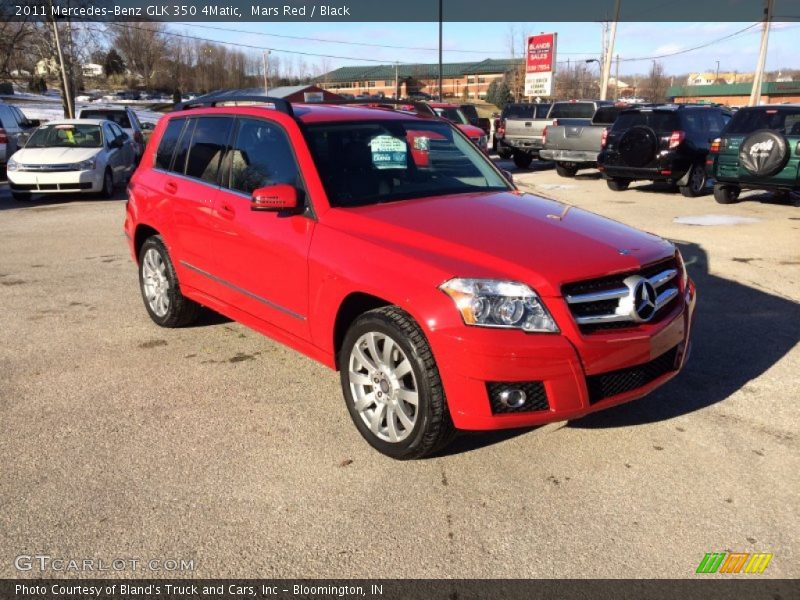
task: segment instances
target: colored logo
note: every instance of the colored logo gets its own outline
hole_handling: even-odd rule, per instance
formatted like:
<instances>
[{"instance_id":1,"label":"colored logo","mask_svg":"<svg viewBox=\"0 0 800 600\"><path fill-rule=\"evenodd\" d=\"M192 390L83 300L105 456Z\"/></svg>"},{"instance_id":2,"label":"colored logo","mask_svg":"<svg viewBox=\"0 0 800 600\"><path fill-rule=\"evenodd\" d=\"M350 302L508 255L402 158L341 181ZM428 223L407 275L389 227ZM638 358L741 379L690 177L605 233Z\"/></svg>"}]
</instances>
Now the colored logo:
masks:
<instances>
[{"instance_id":1,"label":"colored logo","mask_svg":"<svg viewBox=\"0 0 800 600\"><path fill-rule=\"evenodd\" d=\"M774 554L768 553L722 553L706 553L697 568L695 573L708 574L719 573L732 574L744 573L751 574L759 574L764 572L772 558Z\"/></svg>"}]
</instances>

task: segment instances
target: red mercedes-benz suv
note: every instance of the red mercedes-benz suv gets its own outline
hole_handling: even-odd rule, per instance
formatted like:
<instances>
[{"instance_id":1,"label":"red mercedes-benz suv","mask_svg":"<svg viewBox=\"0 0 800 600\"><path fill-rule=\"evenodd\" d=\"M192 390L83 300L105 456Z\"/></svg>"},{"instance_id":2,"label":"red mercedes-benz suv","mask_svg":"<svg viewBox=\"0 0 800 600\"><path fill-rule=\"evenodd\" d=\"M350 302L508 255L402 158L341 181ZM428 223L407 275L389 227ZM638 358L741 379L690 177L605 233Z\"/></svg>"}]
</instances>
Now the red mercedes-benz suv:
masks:
<instances>
[{"instance_id":1,"label":"red mercedes-benz suv","mask_svg":"<svg viewBox=\"0 0 800 600\"><path fill-rule=\"evenodd\" d=\"M574 418L643 396L677 374L687 357L696 290L673 243L571 206L520 192L454 125L432 116L382 108L290 103L278 99L218 95L205 97L162 118L130 183L125 225L147 312L160 327L190 325L202 304L339 370L346 405L358 430L375 449L395 458L418 458L443 447L456 429L479 430L521 427Z\"/></svg>"}]
</instances>

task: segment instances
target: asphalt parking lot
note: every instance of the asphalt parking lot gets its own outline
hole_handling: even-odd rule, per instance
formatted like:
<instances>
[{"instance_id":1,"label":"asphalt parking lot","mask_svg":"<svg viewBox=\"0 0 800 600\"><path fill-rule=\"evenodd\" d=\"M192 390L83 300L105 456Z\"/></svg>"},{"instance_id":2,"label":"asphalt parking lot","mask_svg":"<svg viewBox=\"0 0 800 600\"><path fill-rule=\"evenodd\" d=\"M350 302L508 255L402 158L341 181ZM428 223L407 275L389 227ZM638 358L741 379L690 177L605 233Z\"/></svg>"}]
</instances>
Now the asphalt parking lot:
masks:
<instances>
[{"instance_id":1,"label":"asphalt parking lot","mask_svg":"<svg viewBox=\"0 0 800 600\"><path fill-rule=\"evenodd\" d=\"M798 450L800 362L800 209L759 193L734 206L718 206L710 195L692 200L643 183L621 193L610 192L594 170L567 180L537 162L532 170L514 175L521 186L670 238L680 245L698 287L699 301L692 359L683 374L645 399L580 420L531 430L463 436L442 456L403 464L378 455L360 438L344 407L337 374L241 326L207 311L198 327L159 330L146 315L122 231L124 200L50 199L18 204L0 183L0 546L0 577L43 576L38 571L17 572L15 556L41 554L65 558L194 560L193 573L135 572L105 573L119 576L400 577L691 577L705 552L771 552L774 556L764 577L800 577L800 458ZM734 224L713 215L746 219Z\"/></svg>"}]
</instances>

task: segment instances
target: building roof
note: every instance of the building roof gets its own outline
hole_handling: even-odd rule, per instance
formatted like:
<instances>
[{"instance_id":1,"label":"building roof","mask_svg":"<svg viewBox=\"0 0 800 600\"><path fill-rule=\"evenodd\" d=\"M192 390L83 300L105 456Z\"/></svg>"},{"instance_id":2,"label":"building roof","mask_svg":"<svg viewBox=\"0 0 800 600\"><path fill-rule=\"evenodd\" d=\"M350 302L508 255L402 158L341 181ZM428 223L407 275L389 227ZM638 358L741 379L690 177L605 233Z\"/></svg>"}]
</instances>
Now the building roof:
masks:
<instances>
[{"instance_id":1,"label":"building roof","mask_svg":"<svg viewBox=\"0 0 800 600\"><path fill-rule=\"evenodd\" d=\"M750 94L752 89L752 83L738 83L734 84L697 85L689 86L672 86L668 88L666 96L670 97L691 97L714 96L746 96ZM760 94L767 95L790 94L796 94L800 93L800 82L763 82Z\"/></svg>"},{"instance_id":2,"label":"building roof","mask_svg":"<svg viewBox=\"0 0 800 600\"><path fill-rule=\"evenodd\" d=\"M411 78L423 78L428 79L438 77L438 63L417 63L415 64L392 64L369 66L349 66L336 69L318 77L315 81L328 83L375 80L394 80L396 73L400 79ZM523 63L522 59L487 59L477 62L442 63L443 77L449 78L485 74L500 74L519 66Z\"/></svg>"}]
</instances>

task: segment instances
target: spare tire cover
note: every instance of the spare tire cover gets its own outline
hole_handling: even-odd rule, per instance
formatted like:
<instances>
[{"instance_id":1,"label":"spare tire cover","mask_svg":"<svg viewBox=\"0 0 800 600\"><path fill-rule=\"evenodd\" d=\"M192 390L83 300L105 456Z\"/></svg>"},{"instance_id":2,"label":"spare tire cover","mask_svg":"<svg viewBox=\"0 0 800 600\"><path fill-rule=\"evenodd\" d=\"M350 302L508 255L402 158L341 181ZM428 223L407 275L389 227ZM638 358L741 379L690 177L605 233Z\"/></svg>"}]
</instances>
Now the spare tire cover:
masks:
<instances>
[{"instance_id":1,"label":"spare tire cover","mask_svg":"<svg viewBox=\"0 0 800 600\"><path fill-rule=\"evenodd\" d=\"M652 162L655 156L658 145L658 139L654 132L651 128L644 126L634 126L622 135L619 144L619 151L620 157L626 165L634 167L643 167Z\"/></svg>"},{"instance_id":2,"label":"spare tire cover","mask_svg":"<svg viewBox=\"0 0 800 600\"><path fill-rule=\"evenodd\" d=\"M782 170L788 161L789 155L786 139L780 134L772 130L759 130L749 135L742 143L739 150L739 160L742 167L752 175L761 176L771 176Z\"/></svg>"}]
</instances>

